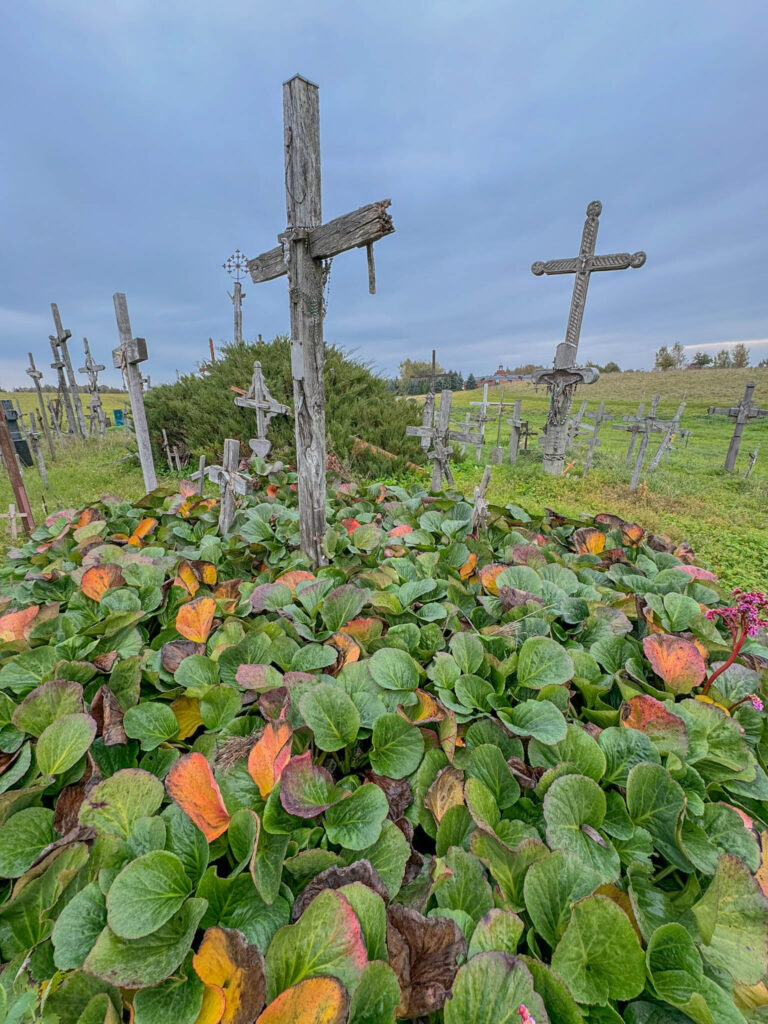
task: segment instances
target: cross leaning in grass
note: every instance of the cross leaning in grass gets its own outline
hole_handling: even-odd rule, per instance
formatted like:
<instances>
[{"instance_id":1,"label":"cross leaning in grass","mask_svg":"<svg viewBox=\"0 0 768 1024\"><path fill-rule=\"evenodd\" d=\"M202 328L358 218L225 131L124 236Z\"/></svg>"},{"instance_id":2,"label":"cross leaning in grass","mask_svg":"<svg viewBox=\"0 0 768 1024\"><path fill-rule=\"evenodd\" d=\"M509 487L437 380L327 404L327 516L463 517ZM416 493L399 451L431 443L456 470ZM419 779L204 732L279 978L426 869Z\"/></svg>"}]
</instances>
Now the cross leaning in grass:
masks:
<instances>
[{"instance_id":1,"label":"cross leaning in grass","mask_svg":"<svg viewBox=\"0 0 768 1024\"><path fill-rule=\"evenodd\" d=\"M43 375L36 367L31 351L28 355L30 366L25 371L33 381L36 390L40 412L40 417L49 451L52 460L55 460L55 451L51 432L46 415L45 408L45 404L40 383Z\"/></svg>"},{"instance_id":2,"label":"cross leaning in grass","mask_svg":"<svg viewBox=\"0 0 768 1024\"><path fill-rule=\"evenodd\" d=\"M379 201L323 224L321 208L321 165L318 87L299 75L283 84L283 98L287 229L278 236L279 245L246 263L254 284L288 274L291 335L291 365L293 381L301 548L315 565L323 563L322 542L326 527L326 449L323 320L324 316L324 287L333 256L357 247L367 248L369 291L375 293L374 242L395 231L388 210L390 200Z\"/></svg>"},{"instance_id":3,"label":"cross leaning in grass","mask_svg":"<svg viewBox=\"0 0 768 1024\"><path fill-rule=\"evenodd\" d=\"M79 434L82 438L86 438L86 426L77 384L68 350L67 340L72 336L70 331L63 328L59 311L56 303L50 303L57 335L51 337L52 342L58 350L68 382L68 395L66 385L63 394L66 406L68 418L70 413L69 405L70 401L74 411L71 423L73 433ZM60 374L60 383L63 379L63 374Z\"/></svg>"},{"instance_id":4,"label":"cross leaning in grass","mask_svg":"<svg viewBox=\"0 0 768 1024\"><path fill-rule=\"evenodd\" d=\"M768 410L761 409L752 402L752 397L756 386L755 382L747 382L744 396L737 405L728 408L708 407L708 414L725 415L734 420L734 432L728 450L724 466L726 471L734 471L741 441L744 426L749 420L762 417L768 417Z\"/></svg>"},{"instance_id":5,"label":"cross leaning in grass","mask_svg":"<svg viewBox=\"0 0 768 1024\"><path fill-rule=\"evenodd\" d=\"M218 527L222 535L228 534L234 520L236 495L246 496L252 493L254 485L253 480L238 471L240 451L240 440L228 438L224 442L224 448L222 465L205 466L205 459L201 457L199 470L191 475L191 479L199 481L199 491L201 495L205 476L220 487L221 494Z\"/></svg>"},{"instance_id":6,"label":"cross leaning in grass","mask_svg":"<svg viewBox=\"0 0 768 1024\"><path fill-rule=\"evenodd\" d=\"M568 418L575 388L579 384L593 383L600 374L594 367L577 367L576 358L589 281L592 272L641 268L646 260L645 252L621 253L596 256L595 251L599 217L602 210L602 203L595 201L588 204L578 257L533 263L531 269L535 276L574 273L574 285L565 339L557 347L552 370L536 370L532 376L535 383L546 382L550 397L545 439L544 472L558 477L562 473L567 442Z\"/></svg>"},{"instance_id":7,"label":"cross leaning in grass","mask_svg":"<svg viewBox=\"0 0 768 1024\"><path fill-rule=\"evenodd\" d=\"M261 363L256 360L253 365L253 374L250 388L247 394L233 399L236 405L243 408L251 409L256 413L257 427L257 437L249 439L249 445L254 455L266 459L272 447L271 441L267 437L267 430L272 418L277 415L286 415L291 413L289 407L275 400L270 393L264 378Z\"/></svg>"}]
</instances>

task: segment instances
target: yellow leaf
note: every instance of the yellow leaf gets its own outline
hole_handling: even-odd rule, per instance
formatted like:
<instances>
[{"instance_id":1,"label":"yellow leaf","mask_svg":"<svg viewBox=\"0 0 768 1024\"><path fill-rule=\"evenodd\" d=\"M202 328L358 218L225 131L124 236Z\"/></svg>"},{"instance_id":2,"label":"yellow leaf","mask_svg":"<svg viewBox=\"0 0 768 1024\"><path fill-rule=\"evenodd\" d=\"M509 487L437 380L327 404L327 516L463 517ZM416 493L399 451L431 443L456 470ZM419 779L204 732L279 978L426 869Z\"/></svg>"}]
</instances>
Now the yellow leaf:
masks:
<instances>
[{"instance_id":1,"label":"yellow leaf","mask_svg":"<svg viewBox=\"0 0 768 1024\"><path fill-rule=\"evenodd\" d=\"M313 977L302 981L281 993L264 1011L255 1024L342 1024L346 1021L349 1001L347 991L338 979L331 977Z\"/></svg>"},{"instance_id":2,"label":"yellow leaf","mask_svg":"<svg viewBox=\"0 0 768 1024\"><path fill-rule=\"evenodd\" d=\"M200 706L199 699L182 696L173 701L170 706L177 720L179 727L177 739L184 740L193 734L198 728L204 724L200 714Z\"/></svg>"}]
</instances>

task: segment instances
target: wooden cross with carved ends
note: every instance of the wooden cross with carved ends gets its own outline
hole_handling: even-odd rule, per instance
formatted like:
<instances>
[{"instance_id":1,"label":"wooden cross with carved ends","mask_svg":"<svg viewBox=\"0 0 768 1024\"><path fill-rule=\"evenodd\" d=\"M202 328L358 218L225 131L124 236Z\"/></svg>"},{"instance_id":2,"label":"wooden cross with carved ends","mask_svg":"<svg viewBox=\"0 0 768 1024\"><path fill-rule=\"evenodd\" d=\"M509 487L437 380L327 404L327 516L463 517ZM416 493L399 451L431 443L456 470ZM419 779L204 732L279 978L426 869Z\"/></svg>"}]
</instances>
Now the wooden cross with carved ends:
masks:
<instances>
[{"instance_id":1,"label":"wooden cross with carved ends","mask_svg":"<svg viewBox=\"0 0 768 1024\"><path fill-rule=\"evenodd\" d=\"M429 427L425 426L418 427L409 425L406 429L406 435L420 437L422 441L427 440L430 446L427 456L433 463L431 487L432 492L440 492L443 476L449 485L453 485L454 480L449 463L449 459L452 452L451 443L450 415L452 400L452 391L446 389L441 392L440 407L437 423Z\"/></svg>"},{"instance_id":2,"label":"wooden cross with carved ends","mask_svg":"<svg viewBox=\"0 0 768 1024\"><path fill-rule=\"evenodd\" d=\"M199 470L191 475L191 479L200 481L199 493L202 493L202 482L205 475L220 488L221 494L218 526L221 534L225 535L231 529L235 514L235 495L246 496L252 493L255 484L250 477L238 472L240 452L240 442L236 439L227 438L224 442L223 465L205 466L204 459L201 459Z\"/></svg>"},{"instance_id":3,"label":"wooden cross with carved ends","mask_svg":"<svg viewBox=\"0 0 768 1024\"><path fill-rule=\"evenodd\" d=\"M574 285L565 339L557 347L552 370L535 371L532 376L535 384L542 382L546 384L551 396L545 439L544 469L549 475L562 475L567 444L568 417L575 387L580 384L590 384L598 378L599 372L593 367L577 367L576 358L590 277L593 272L619 270L643 267L647 255L643 252L594 255L602 204L594 200L587 207L579 254L575 257L533 263L531 269L535 276L548 275L574 274Z\"/></svg>"},{"instance_id":4,"label":"wooden cross with carved ends","mask_svg":"<svg viewBox=\"0 0 768 1024\"><path fill-rule=\"evenodd\" d=\"M249 445L255 456L267 458L271 449L271 443L266 435L269 424L272 418L277 415L283 415L291 413L289 407L277 401L271 396L264 379L261 363L255 360L250 388L247 394L233 399L236 405L245 408L253 409L256 413L257 425L257 437L249 439Z\"/></svg>"},{"instance_id":5,"label":"wooden cross with carved ends","mask_svg":"<svg viewBox=\"0 0 768 1024\"><path fill-rule=\"evenodd\" d=\"M726 415L735 421L734 431L726 457L724 468L728 471L734 471L740 446L744 425L751 419L762 417L768 417L768 411L760 408L751 401L756 386L755 382L748 382L744 395L737 405L728 408L708 407L708 414Z\"/></svg>"},{"instance_id":6,"label":"wooden cross with carved ends","mask_svg":"<svg viewBox=\"0 0 768 1024\"><path fill-rule=\"evenodd\" d=\"M367 249L369 292L375 293L373 243L394 231L387 198L323 224L321 206L321 166L318 87L299 75L283 84L283 97L287 230L278 236L279 245L246 263L254 284L287 275L289 288L292 374L293 378L301 549L316 564L323 563L322 542L326 527L326 450L323 321L324 311L323 292L332 257L359 246Z\"/></svg>"}]
</instances>

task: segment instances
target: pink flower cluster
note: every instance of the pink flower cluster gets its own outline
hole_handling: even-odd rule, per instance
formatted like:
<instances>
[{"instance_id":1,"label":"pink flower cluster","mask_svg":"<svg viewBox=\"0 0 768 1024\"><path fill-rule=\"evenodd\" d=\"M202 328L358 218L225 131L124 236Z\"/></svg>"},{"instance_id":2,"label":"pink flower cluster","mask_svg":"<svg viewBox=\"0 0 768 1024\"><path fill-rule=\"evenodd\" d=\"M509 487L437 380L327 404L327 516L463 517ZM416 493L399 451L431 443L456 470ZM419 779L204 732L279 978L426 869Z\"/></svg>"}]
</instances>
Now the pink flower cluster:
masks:
<instances>
[{"instance_id":1,"label":"pink flower cluster","mask_svg":"<svg viewBox=\"0 0 768 1024\"><path fill-rule=\"evenodd\" d=\"M520 1018L521 1024L535 1024L535 1020L530 1014L527 1008L524 1004L521 1004L517 1012L517 1013Z\"/></svg>"},{"instance_id":2,"label":"pink flower cluster","mask_svg":"<svg viewBox=\"0 0 768 1024\"><path fill-rule=\"evenodd\" d=\"M708 619L713 620L717 617L722 619L734 639L740 635L747 636L756 636L763 629L768 628L768 619L760 613L768 613L768 595L761 592L746 592L736 588L733 592L737 602L736 607L708 609L705 614Z\"/></svg>"}]
</instances>

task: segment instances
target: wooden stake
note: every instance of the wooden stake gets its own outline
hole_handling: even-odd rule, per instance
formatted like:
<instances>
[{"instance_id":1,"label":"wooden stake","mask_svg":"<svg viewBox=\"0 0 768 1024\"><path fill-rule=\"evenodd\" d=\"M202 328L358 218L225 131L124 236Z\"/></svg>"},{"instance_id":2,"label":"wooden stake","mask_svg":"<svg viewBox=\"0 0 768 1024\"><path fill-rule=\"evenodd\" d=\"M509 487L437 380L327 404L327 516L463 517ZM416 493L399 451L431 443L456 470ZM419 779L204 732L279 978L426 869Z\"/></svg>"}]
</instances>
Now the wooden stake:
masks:
<instances>
[{"instance_id":1,"label":"wooden stake","mask_svg":"<svg viewBox=\"0 0 768 1024\"><path fill-rule=\"evenodd\" d=\"M15 449L11 438L5 413L0 402L0 450L7 470L17 507L21 509L21 513L25 516L23 526L28 535L35 527L34 521L16 456Z\"/></svg>"},{"instance_id":2,"label":"wooden stake","mask_svg":"<svg viewBox=\"0 0 768 1024\"><path fill-rule=\"evenodd\" d=\"M37 395L40 413L40 418L51 458L53 461L55 458L55 453L53 440L47 419L44 400L40 382L42 377L42 372L37 370L31 351L28 355L30 366L26 372L33 380Z\"/></svg>"},{"instance_id":3,"label":"wooden stake","mask_svg":"<svg viewBox=\"0 0 768 1024\"><path fill-rule=\"evenodd\" d=\"M144 404L142 384L142 376L139 364L147 359L146 341L142 338L133 338L125 293L115 293L113 299L121 346L113 351L113 362L115 367L123 371L129 392L134 428L146 491L150 492L157 487L157 482Z\"/></svg>"}]
</instances>

